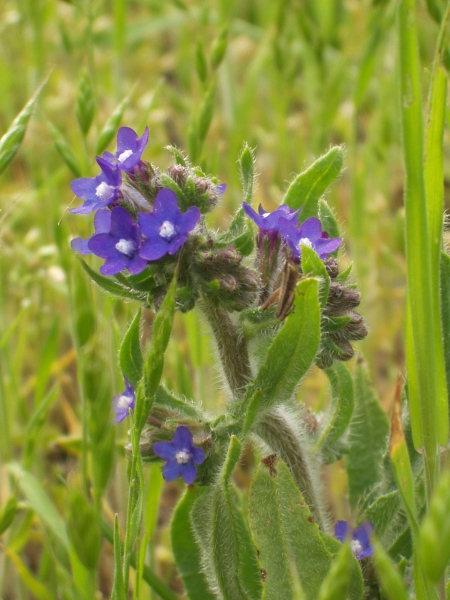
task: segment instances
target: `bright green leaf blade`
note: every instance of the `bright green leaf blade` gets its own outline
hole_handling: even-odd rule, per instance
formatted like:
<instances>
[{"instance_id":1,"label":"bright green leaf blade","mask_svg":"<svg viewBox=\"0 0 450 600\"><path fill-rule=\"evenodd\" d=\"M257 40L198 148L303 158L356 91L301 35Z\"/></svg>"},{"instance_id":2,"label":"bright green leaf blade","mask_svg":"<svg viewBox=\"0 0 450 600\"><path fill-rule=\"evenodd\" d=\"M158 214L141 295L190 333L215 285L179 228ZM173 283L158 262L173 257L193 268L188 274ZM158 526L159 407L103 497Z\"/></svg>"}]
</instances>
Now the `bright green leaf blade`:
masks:
<instances>
[{"instance_id":1,"label":"bright green leaf blade","mask_svg":"<svg viewBox=\"0 0 450 600\"><path fill-rule=\"evenodd\" d=\"M319 449L325 445L329 445L338 440L345 432L350 423L353 414L355 402L354 399L354 389L352 376L345 365L339 361L335 361L333 366L325 371L330 381L332 389L332 400L328 412L326 420L320 432L314 448Z\"/></svg>"},{"instance_id":2,"label":"bright green leaf blade","mask_svg":"<svg viewBox=\"0 0 450 600\"><path fill-rule=\"evenodd\" d=\"M243 200L250 205L253 194L255 157L253 151L247 143L245 143L239 157L239 161L243 190Z\"/></svg>"},{"instance_id":3,"label":"bright green leaf blade","mask_svg":"<svg viewBox=\"0 0 450 600\"><path fill-rule=\"evenodd\" d=\"M119 298L141 301L145 300L145 295L126 288L110 277L104 276L90 268L83 260L80 260L81 266L91 279L95 283L103 290Z\"/></svg>"},{"instance_id":4,"label":"bright green leaf blade","mask_svg":"<svg viewBox=\"0 0 450 600\"><path fill-rule=\"evenodd\" d=\"M348 545L343 545L336 557L332 563L328 572L319 590L318 600L340 600L348 597L350 582L352 575L351 569L352 563L351 564L352 556L351 551Z\"/></svg>"},{"instance_id":5,"label":"bright green leaf blade","mask_svg":"<svg viewBox=\"0 0 450 600\"><path fill-rule=\"evenodd\" d=\"M64 162L76 178L80 178L82 174L81 168L74 152L61 132L50 122L48 124L57 151Z\"/></svg>"},{"instance_id":6,"label":"bright green leaf blade","mask_svg":"<svg viewBox=\"0 0 450 600\"><path fill-rule=\"evenodd\" d=\"M330 288L330 277L323 262L315 251L310 247L303 245L302 248L302 270L306 277L311 276L318 278L319 282L319 301L322 309L326 306Z\"/></svg>"},{"instance_id":7,"label":"bright green leaf blade","mask_svg":"<svg viewBox=\"0 0 450 600\"><path fill-rule=\"evenodd\" d=\"M328 152L317 160L305 171L296 177L296 178L290 185L283 201L283 203L294 209L303 208L299 215L299 223L303 222L308 218L313 216L317 217L319 213L319 199L331 183L337 178L341 171L343 164L343 149L339 145L331 148Z\"/></svg>"},{"instance_id":8,"label":"bright green leaf blade","mask_svg":"<svg viewBox=\"0 0 450 600\"><path fill-rule=\"evenodd\" d=\"M363 362L359 361L355 369L355 409L350 426L349 437L349 444L350 448L346 463L349 485L349 499L352 507L356 507L359 500L374 485L379 481L380 467L381 460L386 450L387 440L389 432L389 425L388 420L373 390L369 385L367 370Z\"/></svg>"},{"instance_id":9,"label":"bright green leaf blade","mask_svg":"<svg viewBox=\"0 0 450 600\"><path fill-rule=\"evenodd\" d=\"M318 283L316 279L304 279L297 285L293 310L271 344L265 362L259 371L251 390L251 396L256 388L261 388L263 396L260 406L260 413L267 410L276 405L290 400L299 382L313 363L319 346L320 338L320 311L318 297Z\"/></svg>"},{"instance_id":10,"label":"bright green leaf blade","mask_svg":"<svg viewBox=\"0 0 450 600\"><path fill-rule=\"evenodd\" d=\"M122 342L119 352L119 363L123 374L136 388L142 376L143 366L143 359L140 344L140 327L141 311L139 310L126 333Z\"/></svg>"},{"instance_id":11,"label":"bright green leaf blade","mask_svg":"<svg viewBox=\"0 0 450 600\"><path fill-rule=\"evenodd\" d=\"M379 542L374 542L374 564L378 579L379 579L383 593L387 600L408 600L408 595L404 585L400 574Z\"/></svg>"},{"instance_id":12,"label":"bright green leaf blade","mask_svg":"<svg viewBox=\"0 0 450 600\"><path fill-rule=\"evenodd\" d=\"M190 520L190 514L192 507L198 496L198 488L189 486L174 512L171 527L171 544L178 570L185 586L188 597L192 599L199 598L206 600L213 600L217 597L210 590L203 572L200 550L194 536Z\"/></svg>"}]
</instances>

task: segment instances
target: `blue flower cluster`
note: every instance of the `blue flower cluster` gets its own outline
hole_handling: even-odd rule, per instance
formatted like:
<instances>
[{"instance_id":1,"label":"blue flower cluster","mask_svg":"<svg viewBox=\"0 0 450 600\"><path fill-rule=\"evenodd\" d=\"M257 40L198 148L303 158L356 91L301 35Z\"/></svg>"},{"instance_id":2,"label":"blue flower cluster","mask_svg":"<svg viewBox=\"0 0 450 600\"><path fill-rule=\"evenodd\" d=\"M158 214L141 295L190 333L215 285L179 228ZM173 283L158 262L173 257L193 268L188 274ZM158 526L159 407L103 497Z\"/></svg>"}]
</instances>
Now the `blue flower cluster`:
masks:
<instances>
[{"instance_id":1,"label":"blue flower cluster","mask_svg":"<svg viewBox=\"0 0 450 600\"><path fill-rule=\"evenodd\" d=\"M268 238L271 251L276 247L277 242L281 239L291 250L293 259L298 261L301 256L302 245L310 247L318 254L321 259L327 258L329 254L337 250L342 242L342 238L329 238L328 233L323 231L321 221L317 218L311 217L298 226L298 215L301 209L294 210L286 205L281 205L274 211L270 213L265 211L260 204L257 214L250 205L244 202L242 207L246 213L256 224L260 228L259 243L261 251L264 238Z\"/></svg>"},{"instance_id":2,"label":"blue flower cluster","mask_svg":"<svg viewBox=\"0 0 450 600\"><path fill-rule=\"evenodd\" d=\"M149 261L158 260L167 254L172 255L188 240L188 233L192 231L200 220L200 210L194 206L189 207L185 213L181 213L175 193L169 189L161 189L157 194L152 208L138 190L122 181L124 172L133 183L146 169L141 157L148 142L148 127L140 138L131 128L123 127L118 131L116 155L105 151L102 157L96 157L102 173L93 178L82 178L74 180L71 186L74 193L85 201L81 206L70 211L77 214L87 214L97 211L94 220L95 234L88 239L76 238L70 243L73 249L82 254L94 254L106 260L99 271L105 275L115 275L126 269L132 274L138 274L144 270ZM149 210L137 212L137 218L125 207L131 203Z\"/></svg>"},{"instance_id":3,"label":"blue flower cluster","mask_svg":"<svg viewBox=\"0 0 450 600\"><path fill-rule=\"evenodd\" d=\"M371 543L371 538L374 529L373 524L369 521L363 522L355 531L347 521L341 520L336 523L335 528L335 536L341 543L345 543L347 540L350 544L350 547L355 557L359 560L366 558L372 555L374 551L373 545Z\"/></svg>"}]
</instances>

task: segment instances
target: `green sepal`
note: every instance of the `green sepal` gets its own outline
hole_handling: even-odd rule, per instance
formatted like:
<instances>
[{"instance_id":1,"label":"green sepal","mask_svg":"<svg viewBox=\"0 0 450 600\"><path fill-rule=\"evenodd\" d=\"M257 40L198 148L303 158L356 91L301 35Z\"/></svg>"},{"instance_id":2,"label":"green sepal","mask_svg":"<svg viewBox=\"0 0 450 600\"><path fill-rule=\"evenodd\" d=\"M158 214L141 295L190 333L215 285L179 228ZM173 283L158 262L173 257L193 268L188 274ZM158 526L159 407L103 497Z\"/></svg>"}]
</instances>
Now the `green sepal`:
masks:
<instances>
[{"instance_id":1,"label":"green sepal","mask_svg":"<svg viewBox=\"0 0 450 600\"><path fill-rule=\"evenodd\" d=\"M305 171L298 175L290 185L284 198L283 203L294 209L298 209L303 206L303 208L299 216L299 223L304 222L308 217L319 217L319 199L331 183L337 178L341 171L343 164L343 149L339 145L331 148L328 152L317 160Z\"/></svg>"},{"instance_id":2,"label":"green sepal","mask_svg":"<svg viewBox=\"0 0 450 600\"><path fill-rule=\"evenodd\" d=\"M331 405L328 410L326 421L320 431L315 446L316 451L326 445L331 446L345 433L350 423L354 409L354 390L352 377L345 365L340 362L335 361L334 365L325 371L331 383L332 395Z\"/></svg>"},{"instance_id":3,"label":"green sepal","mask_svg":"<svg viewBox=\"0 0 450 600\"><path fill-rule=\"evenodd\" d=\"M143 370L143 359L140 344L140 326L141 312L139 309L132 322L123 339L119 352L119 362L121 370L124 375L136 388L141 378Z\"/></svg>"},{"instance_id":4,"label":"green sepal","mask_svg":"<svg viewBox=\"0 0 450 600\"><path fill-rule=\"evenodd\" d=\"M322 325L323 331L327 333L331 333L336 332L344 328L351 320L353 316L347 315L341 316L324 316L322 320Z\"/></svg>"},{"instance_id":5,"label":"green sepal","mask_svg":"<svg viewBox=\"0 0 450 600\"><path fill-rule=\"evenodd\" d=\"M260 414L278 404L290 401L298 383L313 363L319 347L320 337L320 310L318 298L318 283L316 279L309 278L299 282L296 289L293 310L286 319L282 327L275 337L269 349L264 363L259 370L254 383L249 388L246 395L246 403L253 396L255 389L260 388L263 394L259 409Z\"/></svg>"},{"instance_id":6,"label":"green sepal","mask_svg":"<svg viewBox=\"0 0 450 600\"><path fill-rule=\"evenodd\" d=\"M312 248L302 245L302 256L301 260L302 270L305 276L313 276L319 278L319 300L322 310L327 304L330 287L330 278L323 262Z\"/></svg>"},{"instance_id":7,"label":"green sepal","mask_svg":"<svg viewBox=\"0 0 450 600\"><path fill-rule=\"evenodd\" d=\"M171 153L175 160L176 164L186 167L188 166L188 161L181 150L171 145L165 146L166 150Z\"/></svg>"},{"instance_id":8,"label":"green sepal","mask_svg":"<svg viewBox=\"0 0 450 600\"><path fill-rule=\"evenodd\" d=\"M171 525L171 543L174 556L177 567L184 584L188 597L192 600L198 599L207 600L214 600L216 597L209 588L206 578L203 572L203 567L201 559L201 553L198 544L195 539L190 520L190 513L195 501L205 490L194 486L188 486L184 495L175 509Z\"/></svg>"},{"instance_id":9,"label":"green sepal","mask_svg":"<svg viewBox=\"0 0 450 600\"><path fill-rule=\"evenodd\" d=\"M172 412L185 418L192 419L202 422L203 418L203 414L195 405L181 398L174 392L168 389L161 384L156 391L154 403L155 407L163 407Z\"/></svg>"},{"instance_id":10,"label":"green sepal","mask_svg":"<svg viewBox=\"0 0 450 600\"><path fill-rule=\"evenodd\" d=\"M356 507L358 502L380 479L381 469L380 464L386 450L389 431L389 422L368 380L367 369L363 361L359 360L356 365L354 374L355 392L355 408L349 431L349 443L350 447L346 462L346 467L349 485L349 500L352 507Z\"/></svg>"},{"instance_id":11,"label":"green sepal","mask_svg":"<svg viewBox=\"0 0 450 600\"><path fill-rule=\"evenodd\" d=\"M141 302L145 300L146 296L145 294L137 292L131 289L126 288L115 280L99 273L90 268L84 261L80 259L80 263L83 269L88 275L93 282L97 284L100 288L116 297L123 299L129 299L139 301Z\"/></svg>"},{"instance_id":12,"label":"green sepal","mask_svg":"<svg viewBox=\"0 0 450 600\"><path fill-rule=\"evenodd\" d=\"M159 267L155 264L149 264L142 272L136 275L123 276L123 280L126 286L138 292L152 293L156 287L156 283L154 277Z\"/></svg>"},{"instance_id":13,"label":"green sepal","mask_svg":"<svg viewBox=\"0 0 450 600\"><path fill-rule=\"evenodd\" d=\"M340 237L340 233L338 224L335 218L333 213L328 204L323 198L319 202L319 218L322 224L323 231L326 231L329 235L330 238ZM333 256L337 255L338 250L337 250L329 256Z\"/></svg>"}]
</instances>

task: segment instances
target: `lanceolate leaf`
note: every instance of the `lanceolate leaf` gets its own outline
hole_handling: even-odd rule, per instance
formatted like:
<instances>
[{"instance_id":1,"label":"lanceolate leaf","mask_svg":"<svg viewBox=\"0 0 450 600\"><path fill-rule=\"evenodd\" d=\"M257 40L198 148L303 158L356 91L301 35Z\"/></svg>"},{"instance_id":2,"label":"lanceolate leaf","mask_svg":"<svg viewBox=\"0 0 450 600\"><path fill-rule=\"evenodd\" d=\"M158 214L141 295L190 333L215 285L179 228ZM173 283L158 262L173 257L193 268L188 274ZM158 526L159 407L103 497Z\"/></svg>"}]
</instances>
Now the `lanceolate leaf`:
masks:
<instances>
[{"instance_id":1,"label":"lanceolate leaf","mask_svg":"<svg viewBox=\"0 0 450 600\"><path fill-rule=\"evenodd\" d=\"M141 311L139 310L132 322L122 342L119 352L119 361L122 372L129 381L136 387L138 384L142 376L143 364L143 359L140 344L140 323Z\"/></svg>"},{"instance_id":2,"label":"lanceolate leaf","mask_svg":"<svg viewBox=\"0 0 450 600\"><path fill-rule=\"evenodd\" d=\"M90 268L83 260L80 260L80 264L84 270L95 283L105 291L119 298L141 301L145 300L145 295L126 288L110 277L104 276Z\"/></svg>"},{"instance_id":3,"label":"lanceolate leaf","mask_svg":"<svg viewBox=\"0 0 450 600\"><path fill-rule=\"evenodd\" d=\"M187 594L190 599L214 600L216 598L209 588L203 570L201 562L201 555L199 547L194 537L190 517L190 512L195 501L199 496L198 488L193 486L189 486L180 502L175 510L171 526L171 542L174 555L178 570L183 580Z\"/></svg>"},{"instance_id":4,"label":"lanceolate leaf","mask_svg":"<svg viewBox=\"0 0 450 600\"><path fill-rule=\"evenodd\" d=\"M303 208L299 216L299 224L312 216L317 217L319 212L319 199L331 183L337 178L341 171L343 163L343 150L340 146L336 146L329 149L328 153L318 159L305 171L296 177L289 187L283 202L294 209Z\"/></svg>"},{"instance_id":5,"label":"lanceolate leaf","mask_svg":"<svg viewBox=\"0 0 450 600\"><path fill-rule=\"evenodd\" d=\"M350 503L354 508L362 496L367 493L372 486L379 481L380 466L382 457L387 449L387 438L389 431L389 425L388 420L373 390L369 384L366 368L362 361L359 361L355 369L355 411L350 425L349 438L350 450L346 462L349 484L349 495Z\"/></svg>"},{"instance_id":6,"label":"lanceolate leaf","mask_svg":"<svg viewBox=\"0 0 450 600\"><path fill-rule=\"evenodd\" d=\"M294 302L293 310L276 336L267 354L265 362L259 371L253 387L249 392L249 400L256 388L261 388L263 395L260 406L260 412L265 411L276 405L290 400L299 382L314 361L320 343L320 311L318 297L318 283L316 279L304 279L297 285Z\"/></svg>"},{"instance_id":7,"label":"lanceolate leaf","mask_svg":"<svg viewBox=\"0 0 450 600\"><path fill-rule=\"evenodd\" d=\"M336 360L333 366L325 371L330 381L332 389L332 398L331 405L328 410L328 417L320 433L316 444L316 448L320 448L326 444L331 444L339 439L345 432L352 418L354 407L354 393L352 376L344 364Z\"/></svg>"}]
</instances>

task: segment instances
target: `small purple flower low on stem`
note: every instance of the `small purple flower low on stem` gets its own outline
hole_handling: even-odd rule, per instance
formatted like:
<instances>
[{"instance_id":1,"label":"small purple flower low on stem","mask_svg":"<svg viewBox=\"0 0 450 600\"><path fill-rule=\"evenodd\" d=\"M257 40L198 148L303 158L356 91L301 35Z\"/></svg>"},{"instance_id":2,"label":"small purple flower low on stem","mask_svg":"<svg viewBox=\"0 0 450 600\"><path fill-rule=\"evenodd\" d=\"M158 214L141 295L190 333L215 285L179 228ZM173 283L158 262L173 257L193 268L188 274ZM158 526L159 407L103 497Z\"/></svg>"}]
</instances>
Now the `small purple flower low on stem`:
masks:
<instances>
[{"instance_id":1,"label":"small purple flower low on stem","mask_svg":"<svg viewBox=\"0 0 450 600\"><path fill-rule=\"evenodd\" d=\"M100 270L103 275L115 275L127 268L133 274L138 274L146 267L147 261L139 255L141 240L141 236L139 227L129 212L119 205L111 210L111 219L109 232L97 233L91 237L87 244L88 249L97 256L106 259Z\"/></svg>"},{"instance_id":2,"label":"small purple flower low on stem","mask_svg":"<svg viewBox=\"0 0 450 600\"><path fill-rule=\"evenodd\" d=\"M122 177L120 171L112 168L100 158L96 159L103 171L97 176L93 178L80 178L72 181L71 188L75 195L85 200L82 206L69 210L75 214L88 214L98 209L104 208L117 199L120 193L119 189L122 181Z\"/></svg>"},{"instance_id":3,"label":"small purple flower low on stem","mask_svg":"<svg viewBox=\"0 0 450 600\"><path fill-rule=\"evenodd\" d=\"M169 189L161 189L155 198L153 213L139 213L139 221L142 232L146 239L141 245L140 256L150 261L158 260L167 254L173 255L188 240L188 233L194 229L200 218L200 210L192 205L185 213L181 213L175 193Z\"/></svg>"},{"instance_id":4,"label":"small purple flower low on stem","mask_svg":"<svg viewBox=\"0 0 450 600\"><path fill-rule=\"evenodd\" d=\"M350 547L355 557L359 560L361 560L372 555L374 551L373 547L370 542L373 531L373 524L369 521L364 522L355 530L350 526L348 522L342 520L337 522L335 526L335 536L340 542L344 543L348 540L350 540Z\"/></svg>"},{"instance_id":5,"label":"small purple flower low on stem","mask_svg":"<svg viewBox=\"0 0 450 600\"><path fill-rule=\"evenodd\" d=\"M111 225L111 211L108 209L103 209L96 212L94 219L95 234L105 233L109 233ZM81 254L86 255L93 253L88 245L91 238L86 239L80 238L74 238L71 242L71 246L73 250Z\"/></svg>"},{"instance_id":6,"label":"small purple flower low on stem","mask_svg":"<svg viewBox=\"0 0 450 600\"><path fill-rule=\"evenodd\" d=\"M143 134L140 139L137 134L132 128L126 127L121 127L118 132L117 137L117 152L114 154L107 152L103 152L103 160L110 165L111 168L118 169L122 171L129 172L140 162L142 154L148 142L149 134L149 130L147 126Z\"/></svg>"},{"instance_id":7,"label":"small purple flower low on stem","mask_svg":"<svg viewBox=\"0 0 450 600\"><path fill-rule=\"evenodd\" d=\"M329 238L328 233L323 231L321 222L318 218L312 217L302 223L299 227L295 227L292 222L284 218L280 218L279 223L279 229L280 233L287 244L291 248L293 257L298 259L301 255L301 246L305 245L313 249L319 256L322 259L326 258L329 254L337 250L342 242L342 238Z\"/></svg>"},{"instance_id":8,"label":"small purple flower low on stem","mask_svg":"<svg viewBox=\"0 0 450 600\"><path fill-rule=\"evenodd\" d=\"M163 469L163 476L166 481L172 481L181 476L187 484L192 484L196 478L197 470L196 466L204 462L205 458L203 450L199 447L194 446L192 434L188 428L184 426L179 426L176 430L171 442L156 442L153 446L153 450L156 455L167 461Z\"/></svg>"},{"instance_id":9,"label":"small purple flower low on stem","mask_svg":"<svg viewBox=\"0 0 450 600\"><path fill-rule=\"evenodd\" d=\"M136 397L135 396L135 390L133 386L129 380L124 376L125 388L123 392L113 397L113 407L115 414L115 422L118 423L122 422L125 418L129 416L129 412L134 409Z\"/></svg>"}]
</instances>

